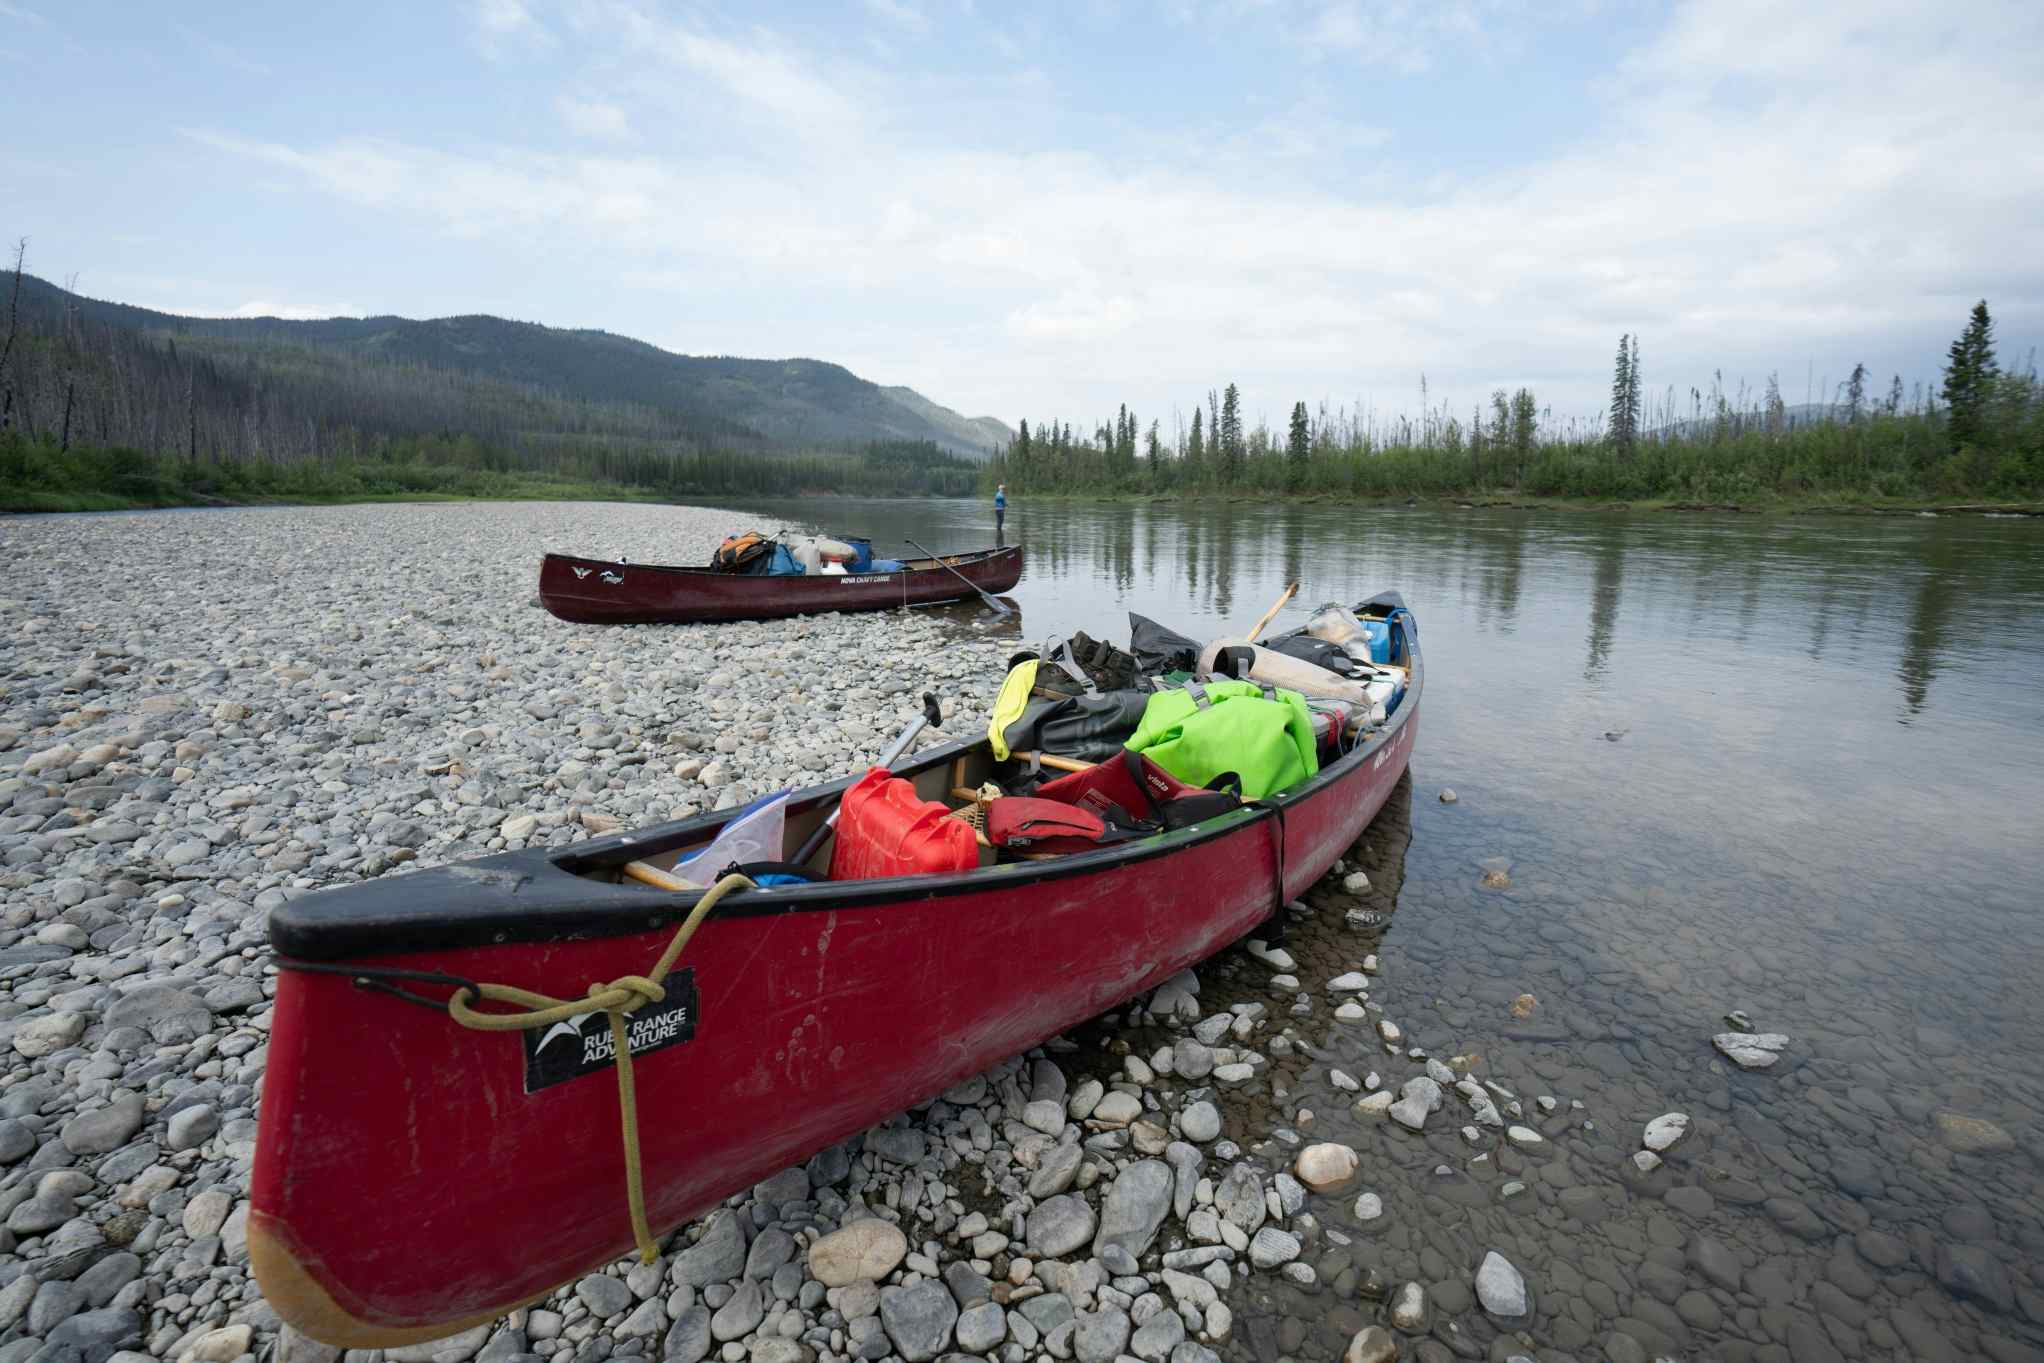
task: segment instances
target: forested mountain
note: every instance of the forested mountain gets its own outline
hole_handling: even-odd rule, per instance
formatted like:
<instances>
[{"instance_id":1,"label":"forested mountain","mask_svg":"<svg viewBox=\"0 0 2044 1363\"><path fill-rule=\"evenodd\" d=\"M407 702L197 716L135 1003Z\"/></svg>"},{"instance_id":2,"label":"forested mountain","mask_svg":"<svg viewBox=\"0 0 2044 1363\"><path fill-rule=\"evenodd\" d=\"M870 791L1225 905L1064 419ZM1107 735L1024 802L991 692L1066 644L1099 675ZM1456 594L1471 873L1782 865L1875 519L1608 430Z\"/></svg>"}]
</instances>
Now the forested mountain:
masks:
<instances>
[{"instance_id":1,"label":"forested mountain","mask_svg":"<svg viewBox=\"0 0 2044 1363\"><path fill-rule=\"evenodd\" d=\"M969 420L905 388L884 388L825 361L683 356L603 331L556 328L480 315L418 321L394 316L297 321L269 318L188 318L75 295L38 278L22 277L20 322L27 333L69 343L44 352L51 372L16 376L21 421L30 428L59 426L65 407L95 439L162 450L174 406L184 418L179 449L195 437L232 438L241 456L265 425L273 458L280 440L316 453L317 441L295 439L286 425L381 434L459 433L498 442L621 438L776 453L850 448L877 442L928 442L952 454L981 460L1010 437L1006 427L990 418ZM237 435L220 427L221 403L232 406Z\"/></svg>"}]
</instances>

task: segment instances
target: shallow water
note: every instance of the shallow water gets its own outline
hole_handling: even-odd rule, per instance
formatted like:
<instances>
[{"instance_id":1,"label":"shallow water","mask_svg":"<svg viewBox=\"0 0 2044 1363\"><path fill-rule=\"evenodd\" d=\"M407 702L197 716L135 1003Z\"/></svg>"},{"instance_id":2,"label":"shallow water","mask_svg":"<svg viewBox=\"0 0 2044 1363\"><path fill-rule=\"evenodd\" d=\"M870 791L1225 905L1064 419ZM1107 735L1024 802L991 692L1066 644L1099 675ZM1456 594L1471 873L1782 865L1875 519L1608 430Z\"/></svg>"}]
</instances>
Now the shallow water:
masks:
<instances>
[{"instance_id":1,"label":"shallow water","mask_svg":"<svg viewBox=\"0 0 2044 1363\"><path fill-rule=\"evenodd\" d=\"M1364 1268L1435 1287L1437 1326L1405 1356L1588 1358L2034 1358L2044 1347L2044 1044L2044 829L2044 523L1964 518L1783 518L1658 514L1039 504L1017 499L1007 529L1028 548L1018 638L1085 630L1123 640L1130 608L1196 635L1245 630L1293 578L1304 585L1275 628L1302 621L1315 605L1397 588L1417 613L1429 671L1411 783L1358 847L1382 933L1348 924L1334 893L1290 934L1312 1013L1290 1021L1319 1054L1275 1065L1284 1092L1237 1106L1228 1133L1251 1144L1310 1108L1305 1137L1355 1144L1388 1215L1360 1228L1344 1197L1313 1199L1324 1239L1321 1288L1309 1295L1264 1274L1239 1291L1236 1356L1329 1358L1382 1309L1355 1289ZM1454 1097L1421 1136L1352 1116L1326 1062L1405 1077L1364 1025L1337 1024L1320 983L1375 946L1384 970L1373 998L1432 1055L1477 1054L1477 1072L1519 1095L1560 1098L1537 1152L1464 1142ZM911 534L940 550L985 544L992 518L978 502L809 502L756 508L889 541ZM1537 1309L1516 1340L1468 1305L1471 1268L1495 1248L1527 1274ZM1740 1073L1710 1049L1731 1008L1793 1040L1773 1071ZM1696 1129L1651 1176L1632 1171L1643 1123L1668 1110L1690 1113ZM1958 1152L1935 1124L1941 1110L1992 1122L2014 1139L2007 1151ZM1268 991L1267 970L1237 952L1203 971L1221 988ZM1509 888L1479 884L1502 857Z\"/></svg>"}]
</instances>

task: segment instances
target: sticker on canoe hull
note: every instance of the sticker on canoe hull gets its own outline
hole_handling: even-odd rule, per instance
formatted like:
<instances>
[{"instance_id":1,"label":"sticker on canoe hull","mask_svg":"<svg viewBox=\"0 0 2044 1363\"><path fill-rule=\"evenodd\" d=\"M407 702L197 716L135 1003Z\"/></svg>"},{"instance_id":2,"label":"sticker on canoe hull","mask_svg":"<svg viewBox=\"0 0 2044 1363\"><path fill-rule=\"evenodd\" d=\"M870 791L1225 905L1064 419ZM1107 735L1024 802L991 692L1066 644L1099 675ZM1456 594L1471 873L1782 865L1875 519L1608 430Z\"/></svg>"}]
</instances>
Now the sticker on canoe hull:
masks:
<instances>
[{"instance_id":1,"label":"sticker on canoe hull","mask_svg":"<svg viewBox=\"0 0 2044 1363\"><path fill-rule=\"evenodd\" d=\"M527 1094L614 1067L614 1045L607 1014L599 1012L521 1034L525 1057L525 1090ZM693 968L673 971L665 981L666 998L640 1009L626 1018L627 1043L634 1060L694 1038L699 1003Z\"/></svg>"}]
</instances>

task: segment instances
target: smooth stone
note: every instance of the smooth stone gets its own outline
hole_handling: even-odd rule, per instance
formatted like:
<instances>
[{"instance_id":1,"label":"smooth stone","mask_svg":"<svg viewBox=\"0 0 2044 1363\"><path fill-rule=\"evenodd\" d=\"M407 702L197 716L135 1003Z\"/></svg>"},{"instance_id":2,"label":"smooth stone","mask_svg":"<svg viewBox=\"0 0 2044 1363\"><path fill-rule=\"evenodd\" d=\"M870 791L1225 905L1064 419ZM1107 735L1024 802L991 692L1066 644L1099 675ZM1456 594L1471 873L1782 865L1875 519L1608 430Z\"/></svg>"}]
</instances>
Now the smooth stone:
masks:
<instances>
[{"instance_id":1,"label":"smooth stone","mask_svg":"<svg viewBox=\"0 0 2044 1363\"><path fill-rule=\"evenodd\" d=\"M1786 1034L1768 1033L1729 1032L1715 1035L1712 1039L1714 1047L1741 1068L1749 1070L1767 1068L1775 1065L1791 1040Z\"/></svg>"},{"instance_id":2,"label":"smooth stone","mask_svg":"<svg viewBox=\"0 0 2044 1363\"><path fill-rule=\"evenodd\" d=\"M1297 1259L1303 1250L1299 1239L1291 1233L1266 1225L1256 1231L1250 1242L1249 1255L1252 1265L1259 1269L1272 1269Z\"/></svg>"},{"instance_id":3,"label":"smooth stone","mask_svg":"<svg viewBox=\"0 0 2044 1363\"><path fill-rule=\"evenodd\" d=\"M1097 1224L1094 1212L1084 1199L1072 1194L1061 1194L1040 1202L1027 1216L1025 1238L1031 1252L1040 1257L1058 1258L1073 1252L1093 1239Z\"/></svg>"},{"instance_id":4,"label":"smooth stone","mask_svg":"<svg viewBox=\"0 0 2044 1363\"><path fill-rule=\"evenodd\" d=\"M1343 1356L1342 1363L1396 1363L1398 1348L1395 1337L1380 1326L1371 1326L1358 1331L1351 1340Z\"/></svg>"},{"instance_id":5,"label":"smooth stone","mask_svg":"<svg viewBox=\"0 0 2044 1363\"><path fill-rule=\"evenodd\" d=\"M1484 1310L1494 1316L1506 1319L1518 1319L1530 1314L1530 1300L1522 1274L1496 1250L1486 1253L1475 1275L1476 1294Z\"/></svg>"},{"instance_id":6,"label":"smooth stone","mask_svg":"<svg viewBox=\"0 0 2044 1363\"><path fill-rule=\"evenodd\" d=\"M1117 1245L1137 1258L1149 1247L1173 1202L1174 1175L1168 1165L1158 1160L1143 1160L1123 1171L1114 1181L1102 1203L1092 1250L1097 1257L1108 1246Z\"/></svg>"},{"instance_id":7,"label":"smooth stone","mask_svg":"<svg viewBox=\"0 0 2044 1363\"><path fill-rule=\"evenodd\" d=\"M1125 1351L1131 1336L1132 1328L1130 1316L1118 1307L1108 1306L1097 1311L1077 1314L1072 1343L1074 1352L1080 1363L1111 1363Z\"/></svg>"},{"instance_id":8,"label":"smooth stone","mask_svg":"<svg viewBox=\"0 0 2044 1363\"><path fill-rule=\"evenodd\" d=\"M755 1280L746 1280L712 1316L711 1331L713 1338L720 1342L728 1342L740 1339L757 1329L766 1314L762 1284Z\"/></svg>"},{"instance_id":9,"label":"smooth stone","mask_svg":"<svg viewBox=\"0 0 2044 1363\"><path fill-rule=\"evenodd\" d=\"M1348 1146L1336 1143L1320 1143L1305 1147L1295 1159L1293 1172L1299 1182L1315 1192L1330 1192L1351 1181L1359 1169L1360 1161L1356 1151Z\"/></svg>"},{"instance_id":10,"label":"smooth stone","mask_svg":"<svg viewBox=\"0 0 2044 1363\"><path fill-rule=\"evenodd\" d=\"M677 1286L691 1286L698 1289L738 1278L743 1271L747 1249L743 1231L730 1209L720 1209L709 1217L697 1242L679 1254L670 1272L671 1281Z\"/></svg>"},{"instance_id":11,"label":"smooth stone","mask_svg":"<svg viewBox=\"0 0 2044 1363\"><path fill-rule=\"evenodd\" d=\"M1066 1191L1071 1187L1084 1156L1083 1150L1076 1144L1057 1145L1043 1155L1028 1184L1028 1191L1031 1197L1040 1200Z\"/></svg>"},{"instance_id":12,"label":"smooth stone","mask_svg":"<svg viewBox=\"0 0 2044 1363\"><path fill-rule=\"evenodd\" d=\"M958 1308L950 1293L939 1281L926 1279L911 1286L886 1288L881 1294L879 1318L887 1336L906 1363L924 1363L942 1353L950 1342L953 1328L959 1318Z\"/></svg>"},{"instance_id":13,"label":"smooth stone","mask_svg":"<svg viewBox=\"0 0 2044 1363\"><path fill-rule=\"evenodd\" d=\"M1687 1135L1690 1128L1690 1119L1687 1114L1676 1112L1656 1117L1646 1125L1643 1137L1643 1145L1647 1150L1657 1153L1664 1153Z\"/></svg>"},{"instance_id":14,"label":"smooth stone","mask_svg":"<svg viewBox=\"0 0 2044 1363\"><path fill-rule=\"evenodd\" d=\"M810 1275L827 1287L840 1287L857 1281L878 1281L894 1270L908 1253L907 1238L898 1226L875 1218L867 1218L852 1223L818 1239L811 1247L807 1259ZM743 1264L743 1258L728 1276L735 1277Z\"/></svg>"},{"instance_id":15,"label":"smooth stone","mask_svg":"<svg viewBox=\"0 0 2044 1363\"><path fill-rule=\"evenodd\" d=\"M1213 1103L1203 1100L1187 1105L1179 1115L1179 1131L1187 1140L1202 1143L1218 1138L1222 1128L1222 1122L1218 1110Z\"/></svg>"}]
</instances>

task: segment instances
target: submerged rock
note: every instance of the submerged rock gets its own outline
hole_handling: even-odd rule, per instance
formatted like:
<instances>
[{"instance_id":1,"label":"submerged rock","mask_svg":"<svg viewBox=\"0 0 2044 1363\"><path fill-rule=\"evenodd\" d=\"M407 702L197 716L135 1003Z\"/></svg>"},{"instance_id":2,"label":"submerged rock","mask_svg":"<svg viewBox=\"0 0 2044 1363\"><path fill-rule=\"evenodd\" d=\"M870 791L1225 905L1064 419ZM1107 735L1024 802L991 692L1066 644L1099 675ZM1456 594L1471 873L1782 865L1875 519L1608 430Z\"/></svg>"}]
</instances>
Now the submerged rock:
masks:
<instances>
[{"instance_id":1,"label":"submerged rock","mask_svg":"<svg viewBox=\"0 0 2044 1363\"><path fill-rule=\"evenodd\" d=\"M2004 1153L2015 1149L2017 1143L2008 1132L1991 1121L1941 1109L1933 1114L1934 1125L1941 1140L1950 1148L1961 1153Z\"/></svg>"},{"instance_id":2,"label":"submerged rock","mask_svg":"<svg viewBox=\"0 0 2044 1363\"><path fill-rule=\"evenodd\" d=\"M1786 1034L1731 1032L1714 1035L1713 1046L1743 1069L1751 1070L1772 1067L1780 1058L1780 1053L1791 1041Z\"/></svg>"},{"instance_id":3,"label":"submerged rock","mask_svg":"<svg viewBox=\"0 0 2044 1363\"><path fill-rule=\"evenodd\" d=\"M1518 1319L1530 1314L1530 1302L1523 1277L1517 1269L1494 1249L1486 1254L1475 1275L1475 1287L1478 1298L1484 1310L1494 1316L1506 1319Z\"/></svg>"}]
</instances>

